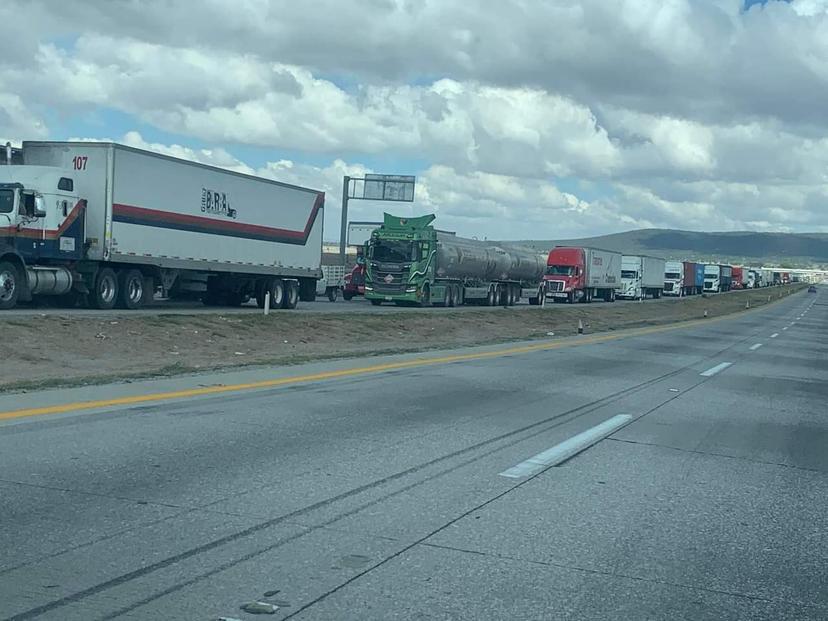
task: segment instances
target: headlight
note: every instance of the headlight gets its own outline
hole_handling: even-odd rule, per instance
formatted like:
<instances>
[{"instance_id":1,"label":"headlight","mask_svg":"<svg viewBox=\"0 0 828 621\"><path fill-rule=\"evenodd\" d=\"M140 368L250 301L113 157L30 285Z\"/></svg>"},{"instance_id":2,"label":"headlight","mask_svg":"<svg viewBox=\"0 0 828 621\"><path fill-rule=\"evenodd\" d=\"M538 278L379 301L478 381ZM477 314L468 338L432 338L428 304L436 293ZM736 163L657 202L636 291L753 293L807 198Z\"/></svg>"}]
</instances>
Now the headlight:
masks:
<instances>
[{"instance_id":1,"label":"headlight","mask_svg":"<svg viewBox=\"0 0 828 621\"><path fill-rule=\"evenodd\" d=\"M406 291L408 293L414 293L417 291L416 287L412 288L407 288Z\"/></svg>"},{"instance_id":2,"label":"headlight","mask_svg":"<svg viewBox=\"0 0 828 621\"><path fill-rule=\"evenodd\" d=\"M373 287L367 286L366 284L365 289L367 291L373 291Z\"/></svg>"}]
</instances>

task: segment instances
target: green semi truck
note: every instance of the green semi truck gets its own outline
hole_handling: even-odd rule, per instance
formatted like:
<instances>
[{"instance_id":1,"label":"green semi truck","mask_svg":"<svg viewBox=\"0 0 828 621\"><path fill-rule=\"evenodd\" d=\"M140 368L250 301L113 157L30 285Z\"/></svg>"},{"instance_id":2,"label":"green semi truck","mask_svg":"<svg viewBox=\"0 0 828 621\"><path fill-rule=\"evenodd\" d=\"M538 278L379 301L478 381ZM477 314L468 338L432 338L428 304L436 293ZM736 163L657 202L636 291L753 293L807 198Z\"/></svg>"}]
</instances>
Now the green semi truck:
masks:
<instances>
[{"instance_id":1,"label":"green semi truck","mask_svg":"<svg viewBox=\"0 0 828 621\"><path fill-rule=\"evenodd\" d=\"M376 306L388 301L400 305L431 305L454 306L471 303L487 305L514 305L526 293L531 304L544 304L545 294L543 277L546 267L546 257L530 249L495 243L461 238L452 233L436 230L432 225L435 215L407 218L385 213L383 225L373 231L366 246L365 297Z\"/></svg>"}]
</instances>

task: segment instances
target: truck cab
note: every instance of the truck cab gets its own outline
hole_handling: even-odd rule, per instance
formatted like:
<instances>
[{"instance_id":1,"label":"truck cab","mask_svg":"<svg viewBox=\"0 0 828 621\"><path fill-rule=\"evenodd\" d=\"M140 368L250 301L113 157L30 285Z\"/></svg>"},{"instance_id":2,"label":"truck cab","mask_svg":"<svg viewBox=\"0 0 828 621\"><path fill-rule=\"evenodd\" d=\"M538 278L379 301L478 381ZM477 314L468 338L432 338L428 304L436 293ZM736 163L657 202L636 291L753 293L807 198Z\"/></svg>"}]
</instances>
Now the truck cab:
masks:
<instances>
[{"instance_id":1,"label":"truck cab","mask_svg":"<svg viewBox=\"0 0 828 621\"><path fill-rule=\"evenodd\" d=\"M436 233L431 224L436 216L430 215L413 218L399 218L386 213L383 225L374 231L366 246L364 295L376 306L387 300L401 303L429 303L431 294L430 283L433 277L433 260L437 242Z\"/></svg>"},{"instance_id":2,"label":"truck cab","mask_svg":"<svg viewBox=\"0 0 828 621\"><path fill-rule=\"evenodd\" d=\"M549 252L544 279L546 283L546 290L549 296L555 298L568 299L573 302L585 288L586 263L584 250L579 248L556 247Z\"/></svg>"},{"instance_id":3,"label":"truck cab","mask_svg":"<svg viewBox=\"0 0 828 621\"><path fill-rule=\"evenodd\" d=\"M665 264L664 282L663 291L665 295L679 296L683 294L684 284L684 263L680 261L667 261Z\"/></svg>"},{"instance_id":4,"label":"truck cab","mask_svg":"<svg viewBox=\"0 0 828 621\"><path fill-rule=\"evenodd\" d=\"M640 258L632 256L622 256L621 287L617 297L628 299L643 299L641 263Z\"/></svg>"},{"instance_id":5,"label":"truck cab","mask_svg":"<svg viewBox=\"0 0 828 621\"><path fill-rule=\"evenodd\" d=\"M721 271L719 265L709 264L704 266L704 286L703 288L704 292L719 292L720 286Z\"/></svg>"},{"instance_id":6,"label":"truck cab","mask_svg":"<svg viewBox=\"0 0 828 621\"><path fill-rule=\"evenodd\" d=\"M73 282L73 275L64 265L82 259L84 248L84 217L85 202L77 195L72 171L47 166L8 165L0 167L0 309L11 308L19 301L27 301L35 294L59 294L69 292Z\"/></svg>"},{"instance_id":7,"label":"truck cab","mask_svg":"<svg viewBox=\"0 0 828 621\"><path fill-rule=\"evenodd\" d=\"M365 250L363 246L358 251L355 264L351 270L344 277L343 298L350 301L354 296L364 295L365 291Z\"/></svg>"}]
</instances>

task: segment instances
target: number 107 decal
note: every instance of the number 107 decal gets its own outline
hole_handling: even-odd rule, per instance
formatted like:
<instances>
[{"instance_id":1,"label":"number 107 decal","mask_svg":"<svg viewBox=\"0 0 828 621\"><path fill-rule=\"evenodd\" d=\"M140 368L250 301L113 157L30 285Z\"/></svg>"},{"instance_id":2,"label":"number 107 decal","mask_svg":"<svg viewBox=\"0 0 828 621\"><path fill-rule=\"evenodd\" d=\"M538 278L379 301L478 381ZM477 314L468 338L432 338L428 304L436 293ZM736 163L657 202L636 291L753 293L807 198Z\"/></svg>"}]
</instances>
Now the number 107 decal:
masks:
<instances>
[{"instance_id":1,"label":"number 107 decal","mask_svg":"<svg viewBox=\"0 0 828 621\"><path fill-rule=\"evenodd\" d=\"M88 156L74 156L72 160L74 170L86 170L87 166Z\"/></svg>"}]
</instances>

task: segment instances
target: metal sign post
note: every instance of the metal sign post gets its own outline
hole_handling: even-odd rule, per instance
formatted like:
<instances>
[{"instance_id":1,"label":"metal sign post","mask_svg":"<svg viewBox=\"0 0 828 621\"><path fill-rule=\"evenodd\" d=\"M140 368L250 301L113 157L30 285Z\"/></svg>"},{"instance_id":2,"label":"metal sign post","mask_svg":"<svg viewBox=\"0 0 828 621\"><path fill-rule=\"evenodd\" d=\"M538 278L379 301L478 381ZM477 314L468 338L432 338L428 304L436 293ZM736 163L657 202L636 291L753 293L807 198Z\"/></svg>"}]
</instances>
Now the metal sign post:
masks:
<instances>
[{"instance_id":1,"label":"metal sign post","mask_svg":"<svg viewBox=\"0 0 828 621\"><path fill-rule=\"evenodd\" d=\"M349 199L401 202L414 202L415 176L399 175L367 174L362 178L343 177L341 228L340 245L340 261L342 265L346 266L346 250L348 226L347 212Z\"/></svg>"}]
</instances>

